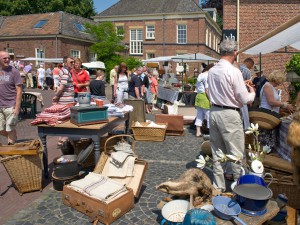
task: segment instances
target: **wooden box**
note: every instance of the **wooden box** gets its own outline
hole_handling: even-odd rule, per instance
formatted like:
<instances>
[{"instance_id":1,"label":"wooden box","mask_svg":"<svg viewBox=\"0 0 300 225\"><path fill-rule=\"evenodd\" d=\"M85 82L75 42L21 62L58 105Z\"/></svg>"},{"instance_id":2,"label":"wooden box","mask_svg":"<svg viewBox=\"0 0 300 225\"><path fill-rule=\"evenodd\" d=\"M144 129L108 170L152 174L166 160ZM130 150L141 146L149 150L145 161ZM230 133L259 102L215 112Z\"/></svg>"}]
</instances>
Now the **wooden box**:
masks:
<instances>
[{"instance_id":1,"label":"wooden box","mask_svg":"<svg viewBox=\"0 0 300 225\"><path fill-rule=\"evenodd\" d=\"M96 123L107 122L108 120L108 116L107 109L109 108L105 107L92 106L82 107L78 106L74 106L70 108L71 112L71 118L70 122L79 126L82 125L94 124Z\"/></svg>"},{"instance_id":2,"label":"wooden box","mask_svg":"<svg viewBox=\"0 0 300 225\"><path fill-rule=\"evenodd\" d=\"M66 185L64 186L62 194L62 199L64 204L73 208L83 213L89 217L91 221L98 221L102 223L107 225L112 223L131 209L134 208L134 199L139 196L145 173L148 167L148 163L143 160L136 159L134 167L134 177L118 178L110 178L116 181L121 183L126 184L127 190L123 193L118 195L114 198L110 200L105 202L91 197L76 191L70 187ZM106 143L114 137L110 137L105 143L104 151L101 154L101 156L94 170L95 173L99 173L104 175L107 174L108 168L110 161L110 156L107 152ZM115 137L123 136L121 135L116 135ZM134 150L134 143L133 148Z\"/></svg>"},{"instance_id":3,"label":"wooden box","mask_svg":"<svg viewBox=\"0 0 300 225\"><path fill-rule=\"evenodd\" d=\"M155 117L155 122L163 123L167 123L167 126L166 135L175 135L173 136L179 135L183 135L184 133L184 123L183 116L181 115L172 115L160 114L156 114Z\"/></svg>"}]
</instances>

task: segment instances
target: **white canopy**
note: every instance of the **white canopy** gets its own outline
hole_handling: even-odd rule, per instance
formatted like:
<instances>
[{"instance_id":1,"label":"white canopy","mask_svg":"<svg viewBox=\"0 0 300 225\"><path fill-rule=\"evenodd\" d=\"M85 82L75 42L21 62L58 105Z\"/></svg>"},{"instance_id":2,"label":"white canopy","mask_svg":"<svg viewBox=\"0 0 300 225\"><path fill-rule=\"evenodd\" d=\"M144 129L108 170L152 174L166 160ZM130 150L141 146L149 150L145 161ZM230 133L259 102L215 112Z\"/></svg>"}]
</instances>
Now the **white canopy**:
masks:
<instances>
[{"instance_id":1,"label":"white canopy","mask_svg":"<svg viewBox=\"0 0 300 225\"><path fill-rule=\"evenodd\" d=\"M157 57L145 60L143 60L141 61L145 63L150 62L161 62L168 61L172 61L172 58L176 56L163 56L161 57Z\"/></svg>"},{"instance_id":2,"label":"white canopy","mask_svg":"<svg viewBox=\"0 0 300 225\"><path fill-rule=\"evenodd\" d=\"M63 62L63 58L41 58L27 57L29 58L19 59L22 61L37 61L50 62L57 63L61 63Z\"/></svg>"},{"instance_id":3,"label":"white canopy","mask_svg":"<svg viewBox=\"0 0 300 225\"><path fill-rule=\"evenodd\" d=\"M90 69L105 69L105 64L103 62L99 61L93 61L95 62L83 63L82 64L83 66Z\"/></svg>"},{"instance_id":4,"label":"white canopy","mask_svg":"<svg viewBox=\"0 0 300 225\"><path fill-rule=\"evenodd\" d=\"M239 53L243 53L255 55L256 54L263 54L270 53L286 46L290 46L298 50L300 50L300 15L298 15L284 24L257 40L246 47L240 50L239 49Z\"/></svg>"},{"instance_id":5,"label":"white canopy","mask_svg":"<svg viewBox=\"0 0 300 225\"><path fill-rule=\"evenodd\" d=\"M188 54L178 55L172 58L172 61L177 62L195 62L212 61L219 61L219 59L213 58L204 54L200 53L190 53Z\"/></svg>"}]
</instances>

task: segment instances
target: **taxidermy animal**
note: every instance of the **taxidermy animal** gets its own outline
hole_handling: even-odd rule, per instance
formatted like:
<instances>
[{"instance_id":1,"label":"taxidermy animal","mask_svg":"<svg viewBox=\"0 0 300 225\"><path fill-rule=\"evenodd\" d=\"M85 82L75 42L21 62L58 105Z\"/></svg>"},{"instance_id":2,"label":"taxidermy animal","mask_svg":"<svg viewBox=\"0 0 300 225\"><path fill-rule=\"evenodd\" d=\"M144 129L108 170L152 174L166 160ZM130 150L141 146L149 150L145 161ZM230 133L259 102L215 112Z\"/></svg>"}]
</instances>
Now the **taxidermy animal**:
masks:
<instances>
[{"instance_id":1,"label":"taxidermy animal","mask_svg":"<svg viewBox=\"0 0 300 225\"><path fill-rule=\"evenodd\" d=\"M165 193L171 194L177 196L187 196L194 197L196 201L194 202L202 202L207 200L211 200L212 196L216 194L216 190L213 186L209 178L203 171L199 169L194 168L186 171L177 179L164 182L157 186L156 185L156 189Z\"/></svg>"},{"instance_id":2,"label":"taxidermy animal","mask_svg":"<svg viewBox=\"0 0 300 225\"><path fill-rule=\"evenodd\" d=\"M300 92L299 92L297 97L296 104L296 110L294 114L293 115L293 120L289 127L287 137L287 142L293 149L291 157L292 161L293 172L293 176L294 184L298 186L300 189Z\"/></svg>"}]
</instances>

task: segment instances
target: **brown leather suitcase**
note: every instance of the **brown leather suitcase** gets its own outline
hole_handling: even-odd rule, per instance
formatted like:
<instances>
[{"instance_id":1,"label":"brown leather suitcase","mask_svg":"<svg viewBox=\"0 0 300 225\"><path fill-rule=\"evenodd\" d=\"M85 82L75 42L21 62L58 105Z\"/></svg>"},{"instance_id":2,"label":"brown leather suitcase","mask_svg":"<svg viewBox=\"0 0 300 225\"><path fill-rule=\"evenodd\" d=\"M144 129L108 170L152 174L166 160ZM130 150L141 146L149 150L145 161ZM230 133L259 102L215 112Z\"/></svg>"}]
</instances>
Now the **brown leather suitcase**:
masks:
<instances>
[{"instance_id":1,"label":"brown leather suitcase","mask_svg":"<svg viewBox=\"0 0 300 225\"><path fill-rule=\"evenodd\" d=\"M109 225L134 207L134 201L135 197L139 197L139 195L145 174L148 167L148 163L143 160L136 159L134 167L134 177L118 178L110 178L116 181L126 184L127 191L106 202L100 200L76 191L68 185L64 186L62 194L62 200L64 204L73 208L89 217L90 222L100 222L104 224ZM95 168L94 172L103 174L104 176L107 172L109 163L109 154L105 150L101 154L101 156ZM106 150L106 143L114 137L127 136L131 135L116 135L106 140L105 146Z\"/></svg>"},{"instance_id":2,"label":"brown leather suitcase","mask_svg":"<svg viewBox=\"0 0 300 225\"><path fill-rule=\"evenodd\" d=\"M163 123L167 123L168 124L166 132L166 135L173 136L179 136L184 134L184 123L183 116L181 115L175 115L159 114L155 114L155 122Z\"/></svg>"}]
</instances>

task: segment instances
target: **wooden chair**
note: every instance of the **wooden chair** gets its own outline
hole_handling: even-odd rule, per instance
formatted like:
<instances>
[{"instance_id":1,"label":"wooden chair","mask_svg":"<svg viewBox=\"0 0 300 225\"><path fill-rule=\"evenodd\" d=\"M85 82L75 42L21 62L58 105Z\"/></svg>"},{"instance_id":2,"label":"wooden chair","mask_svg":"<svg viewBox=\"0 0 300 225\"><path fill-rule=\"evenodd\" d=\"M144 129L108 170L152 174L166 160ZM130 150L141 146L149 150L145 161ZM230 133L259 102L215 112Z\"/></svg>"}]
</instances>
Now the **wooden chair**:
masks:
<instances>
[{"instance_id":1,"label":"wooden chair","mask_svg":"<svg viewBox=\"0 0 300 225\"><path fill-rule=\"evenodd\" d=\"M27 93L23 93L22 96L21 105L21 109L24 113L26 116L28 107L30 110L30 114L32 118L35 118L35 116L37 113L37 105L36 107L37 97L35 95Z\"/></svg>"}]
</instances>

